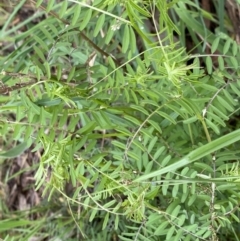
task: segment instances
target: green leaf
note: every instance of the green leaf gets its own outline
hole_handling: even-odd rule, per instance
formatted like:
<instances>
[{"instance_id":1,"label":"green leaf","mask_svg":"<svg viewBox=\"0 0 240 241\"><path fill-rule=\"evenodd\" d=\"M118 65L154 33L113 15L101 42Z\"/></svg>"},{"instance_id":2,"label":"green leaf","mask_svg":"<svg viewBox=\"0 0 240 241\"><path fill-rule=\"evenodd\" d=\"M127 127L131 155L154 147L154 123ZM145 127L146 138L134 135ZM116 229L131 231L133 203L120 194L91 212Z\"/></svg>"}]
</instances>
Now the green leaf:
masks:
<instances>
[{"instance_id":1,"label":"green leaf","mask_svg":"<svg viewBox=\"0 0 240 241\"><path fill-rule=\"evenodd\" d=\"M95 121L91 121L88 123L79 130L78 133L81 134L88 133L95 129L96 125L96 122Z\"/></svg>"},{"instance_id":2,"label":"green leaf","mask_svg":"<svg viewBox=\"0 0 240 241\"><path fill-rule=\"evenodd\" d=\"M130 121L135 124L135 125L140 126L141 122L137 119L134 117L127 115L125 115L124 118Z\"/></svg>"},{"instance_id":3,"label":"green leaf","mask_svg":"<svg viewBox=\"0 0 240 241\"><path fill-rule=\"evenodd\" d=\"M125 53L126 53L129 47L130 39L130 33L128 25L126 24L124 28L124 31L122 41L122 52Z\"/></svg>"},{"instance_id":4,"label":"green leaf","mask_svg":"<svg viewBox=\"0 0 240 241\"><path fill-rule=\"evenodd\" d=\"M119 224L119 215L116 215L114 221L114 229L117 230L118 230ZM118 211L116 210L115 210L113 211ZM121 203L120 202L120 204L121 204Z\"/></svg>"},{"instance_id":5,"label":"green leaf","mask_svg":"<svg viewBox=\"0 0 240 241\"><path fill-rule=\"evenodd\" d=\"M220 70L223 71L225 68L224 64L224 60L222 56L218 56L218 62Z\"/></svg>"},{"instance_id":6,"label":"green leaf","mask_svg":"<svg viewBox=\"0 0 240 241\"><path fill-rule=\"evenodd\" d=\"M141 161L139 155L132 151L128 151L127 154L127 155L137 161Z\"/></svg>"},{"instance_id":7,"label":"green leaf","mask_svg":"<svg viewBox=\"0 0 240 241\"><path fill-rule=\"evenodd\" d=\"M153 157L154 160L157 160L161 154L162 154L165 149L165 148L163 145L162 147L158 149L155 153Z\"/></svg>"},{"instance_id":8,"label":"green leaf","mask_svg":"<svg viewBox=\"0 0 240 241\"><path fill-rule=\"evenodd\" d=\"M68 112L67 111L63 111L62 114L62 115L58 124L61 129L66 123L68 118Z\"/></svg>"},{"instance_id":9,"label":"green leaf","mask_svg":"<svg viewBox=\"0 0 240 241\"><path fill-rule=\"evenodd\" d=\"M112 144L124 150L126 149L126 145L116 140L114 140L113 139Z\"/></svg>"},{"instance_id":10,"label":"green leaf","mask_svg":"<svg viewBox=\"0 0 240 241\"><path fill-rule=\"evenodd\" d=\"M147 148L148 153L150 153L155 145L158 139L159 138L155 136L150 142L148 146L148 150Z\"/></svg>"},{"instance_id":11,"label":"green leaf","mask_svg":"<svg viewBox=\"0 0 240 241\"><path fill-rule=\"evenodd\" d=\"M238 43L237 45L236 41L233 42L232 51L233 55L236 56L238 52Z\"/></svg>"},{"instance_id":12,"label":"green leaf","mask_svg":"<svg viewBox=\"0 0 240 241\"><path fill-rule=\"evenodd\" d=\"M78 28L82 31L88 24L91 19L92 15L92 9L90 9L92 8L88 9L85 13L84 17L81 23L80 24L80 28Z\"/></svg>"},{"instance_id":13,"label":"green leaf","mask_svg":"<svg viewBox=\"0 0 240 241\"><path fill-rule=\"evenodd\" d=\"M219 128L212 122L208 119L205 119L207 124L215 133L219 135L220 133Z\"/></svg>"},{"instance_id":14,"label":"green leaf","mask_svg":"<svg viewBox=\"0 0 240 241\"><path fill-rule=\"evenodd\" d=\"M224 45L223 50L223 54L225 55L228 51L230 47L232 41L231 37L230 39L229 37Z\"/></svg>"},{"instance_id":15,"label":"green leaf","mask_svg":"<svg viewBox=\"0 0 240 241\"><path fill-rule=\"evenodd\" d=\"M67 82L70 82L73 78L75 74L75 69L76 71L75 66L73 66L70 71L68 75Z\"/></svg>"},{"instance_id":16,"label":"green leaf","mask_svg":"<svg viewBox=\"0 0 240 241\"><path fill-rule=\"evenodd\" d=\"M191 196L188 200L188 201L187 205L190 206L194 203L197 197L197 194L195 194Z\"/></svg>"},{"instance_id":17,"label":"green leaf","mask_svg":"<svg viewBox=\"0 0 240 241\"><path fill-rule=\"evenodd\" d=\"M218 48L219 43L220 39L220 37L216 37L218 38L215 38L212 44L211 49L211 53L213 54Z\"/></svg>"},{"instance_id":18,"label":"green leaf","mask_svg":"<svg viewBox=\"0 0 240 241\"><path fill-rule=\"evenodd\" d=\"M47 13L51 11L55 2L55 0L49 0L48 3L46 10Z\"/></svg>"},{"instance_id":19,"label":"green leaf","mask_svg":"<svg viewBox=\"0 0 240 241\"><path fill-rule=\"evenodd\" d=\"M149 161L147 164L147 165L145 169L145 173L150 173L150 172L152 169L153 165L153 161Z\"/></svg>"},{"instance_id":20,"label":"green leaf","mask_svg":"<svg viewBox=\"0 0 240 241\"><path fill-rule=\"evenodd\" d=\"M230 118L227 116L219 110L219 109L212 105L210 108L220 117L225 120L228 120Z\"/></svg>"},{"instance_id":21,"label":"green leaf","mask_svg":"<svg viewBox=\"0 0 240 241\"><path fill-rule=\"evenodd\" d=\"M136 94L131 88L130 91L130 92L134 100L135 104L138 104L139 103L139 99Z\"/></svg>"},{"instance_id":22,"label":"green leaf","mask_svg":"<svg viewBox=\"0 0 240 241\"><path fill-rule=\"evenodd\" d=\"M73 17L71 23L73 26L78 22L81 11L81 5L79 4L78 3L74 10Z\"/></svg>"},{"instance_id":23,"label":"green leaf","mask_svg":"<svg viewBox=\"0 0 240 241\"><path fill-rule=\"evenodd\" d=\"M5 158L13 158L18 156L24 152L28 147L27 146L27 142L24 142L20 144L13 148L8 151L4 152L0 152L0 157Z\"/></svg>"},{"instance_id":24,"label":"green leaf","mask_svg":"<svg viewBox=\"0 0 240 241\"><path fill-rule=\"evenodd\" d=\"M175 198L177 197L178 192L179 188L179 184L175 184L173 187L172 192L172 197ZM173 212L172 215L174 216ZM177 217L177 214L176 215Z\"/></svg>"},{"instance_id":25,"label":"green leaf","mask_svg":"<svg viewBox=\"0 0 240 241\"><path fill-rule=\"evenodd\" d=\"M161 162L161 164L163 167L167 165L167 164L171 159L171 155L167 155Z\"/></svg>"},{"instance_id":26,"label":"green leaf","mask_svg":"<svg viewBox=\"0 0 240 241\"><path fill-rule=\"evenodd\" d=\"M195 162L194 165L195 166L199 168L200 168L200 170L208 171L210 173L214 172L213 171L212 167L208 165L205 163L199 162Z\"/></svg>"},{"instance_id":27,"label":"green leaf","mask_svg":"<svg viewBox=\"0 0 240 241\"><path fill-rule=\"evenodd\" d=\"M24 132L25 126L18 124L16 124L14 128L13 137L14 140L19 140L21 136L22 133Z\"/></svg>"},{"instance_id":28,"label":"green leaf","mask_svg":"<svg viewBox=\"0 0 240 241\"><path fill-rule=\"evenodd\" d=\"M151 14L148 12L144 10L144 8L134 3L134 1L129 1L129 4L137 11L146 17L151 17Z\"/></svg>"},{"instance_id":29,"label":"green leaf","mask_svg":"<svg viewBox=\"0 0 240 241\"><path fill-rule=\"evenodd\" d=\"M231 217L238 223L240 222L240 220L234 213L230 213Z\"/></svg>"},{"instance_id":30,"label":"green leaf","mask_svg":"<svg viewBox=\"0 0 240 241\"><path fill-rule=\"evenodd\" d=\"M169 225L169 221L165 221L163 222L162 222L160 226L158 226L154 233L155 235L159 235L164 234L166 233L166 229L165 228Z\"/></svg>"},{"instance_id":31,"label":"green leaf","mask_svg":"<svg viewBox=\"0 0 240 241\"><path fill-rule=\"evenodd\" d=\"M101 170L100 168L101 172L103 172L107 171L112 164L111 160L110 162L109 160L102 168L101 166ZM115 200L114 199L114 201L115 201Z\"/></svg>"},{"instance_id":32,"label":"green leaf","mask_svg":"<svg viewBox=\"0 0 240 241\"><path fill-rule=\"evenodd\" d=\"M92 222L94 219L98 211L98 210L96 207L94 210L93 208L91 214L89 218L89 222Z\"/></svg>"},{"instance_id":33,"label":"green leaf","mask_svg":"<svg viewBox=\"0 0 240 241\"><path fill-rule=\"evenodd\" d=\"M226 108L226 109L230 111L234 111L234 108L224 99L220 96L218 94L217 99L222 106Z\"/></svg>"},{"instance_id":34,"label":"green leaf","mask_svg":"<svg viewBox=\"0 0 240 241\"><path fill-rule=\"evenodd\" d=\"M231 56L230 59L231 63L232 63L235 70L237 70L239 66L238 61L235 57Z\"/></svg>"},{"instance_id":35,"label":"green leaf","mask_svg":"<svg viewBox=\"0 0 240 241\"><path fill-rule=\"evenodd\" d=\"M115 31L111 28L109 28L107 33L105 37L105 44L109 44L109 43L112 39Z\"/></svg>"},{"instance_id":36,"label":"green leaf","mask_svg":"<svg viewBox=\"0 0 240 241\"><path fill-rule=\"evenodd\" d=\"M168 231L167 233L166 240L170 240L173 235L175 231L175 226L172 226Z\"/></svg>"},{"instance_id":37,"label":"green leaf","mask_svg":"<svg viewBox=\"0 0 240 241\"><path fill-rule=\"evenodd\" d=\"M107 59L109 64L112 68L113 69L115 70L116 68L115 62L113 60L109 55Z\"/></svg>"},{"instance_id":38,"label":"green leaf","mask_svg":"<svg viewBox=\"0 0 240 241\"><path fill-rule=\"evenodd\" d=\"M43 48L44 48L45 51L49 51L49 49L46 43L40 38L36 35L34 36L33 36L37 43L39 43L39 45Z\"/></svg>"},{"instance_id":39,"label":"green leaf","mask_svg":"<svg viewBox=\"0 0 240 241\"><path fill-rule=\"evenodd\" d=\"M104 208L108 208L114 205L115 203L116 205L116 200L114 200L116 199L112 200L109 202L103 205Z\"/></svg>"},{"instance_id":40,"label":"green leaf","mask_svg":"<svg viewBox=\"0 0 240 241\"><path fill-rule=\"evenodd\" d=\"M227 100L234 106L236 106L237 102L232 96L233 95L230 95L229 91L228 91L225 89L223 89L223 92Z\"/></svg>"},{"instance_id":41,"label":"green leaf","mask_svg":"<svg viewBox=\"0 0 240 241\"><path fill-rule=\"evenodd\" d=\"M36 5L37 8L42 4L43 0L37 0Z\"/></svg>"},{"instance_id":42,"label":"green leaf","mask_svg":"<svg viewBox=\"0 0 240 241\"><path fill-rule=\"evenodd\" d=\"M211 74L212 73L213 65L211 56L207 56L206 59L206 65L208 73L209 74Z\"/></svg>"},{"instance_id":43,"label":"green leaf","mask_svg":"<svg viewBox=\"0 0 240 241\"><path fill-rule=\"evenodd\" d=\"M130 46L130 51L131 49L132 53L135 53L136 51L137 46L136 41L136 37L134 31L130 25L129 30L130 38L129 42Z\"/></svg>"},{"instance_id":44,"label":"green leaf","mask_svg":"<svg viewBox=\"0 0 240 241\"><path fill-rule=\"evenodd\" d=\"M230 83L230 86L234 92L238 95L239 98L240 96L240 91L235 85L235 83Z\"/></svg>"},{"instance_id":45,"label":"green leaf","mask_svg":"<svg viewBox=\"0 0 240 241\"><path fill-rule=\"evenodd\" d=\"M218 116L213 113L209 112L207 112L208 117L211 117L214 121L218 123L224 127L226 126L225 122Z\"/></svg>"},{"instance_id":46,"label":"green leaf","mask_svg":"<svg viewBox=\"0 0 240 241\"><path fill-rule=\"evenodd\" d=\"M25 132L24 141L27 142L32 134L34 133L34 128L30 125L28 125Z\"/></svg>"},{"instance_id":47,"label":"green leaf","mask_svg":"<svg viewBox=\"0 0 240 241\"><path fill-rule=\"evenodd\" d=\"M213 141L202 146L191 152L187 155L178 161L175 162L175 163L156 171L149 174L143 175L140 177L134 180L134 182L138 182L154 177L170 172L172 172L191 163L220 149L227 146L232 144L240 140L240 129L239 129L221 137Z\"/></svg>"},{"instance_id":48,"label":"green leaf","mask_svg":"<svg viewBox=\"0 0 240 241\"><path fill-rule=\"evenodd\" d=\"M102 230L104 230L107 226L109 219L109 212L107 212L105 216L103 221Z\"/></svg>"},{"instance_id":49,"label":"green leaf","mask_svg":"<svg viewBox=\"0 0 240 241\"><path fill-rule=\"evenodd\" d=\"M93 36L96 37L100 31L102 29L105 22L105 14L101 14L97 21L96 26L94 29Z\"/></svg>"},{"instance_id":50,"label":"green leaf","mask_svg":"<svg viewBox=\"0 0 240 241\"><path fill-rule=\"evenodd\" d=\"M14 229L16 229L18 227L22 229L23 229L28 225L36 225L40 222L38 221L22 219L17 220L11 219L7 219L5 220L1 220L1 224L0 229L1 232L8 231Z\"/></svg>"},{"instance_id":51,"label":"green leaf","mask_svg":"<svg viewBox=\"0 0 240 241\"><path fill-rule=\"evenodd\" d=\"M177 218L178 215L181 208L180 204L179 206L178 204L171 213L171 219L172 221ZM180 185L175 185L178 186Z\"/></svg>"},{"instance_id":52,"label":"green leaf","mask_svg":"<svg viewBox=\"0 0 240 241\"><path fill-rule=\"evenodd\" d=\"M169 115L168 114L161 111L156 111L156 113L165 119L169 121L173 124L175 125L176 123L176 121Z\"/></svg>"},{"instance_id":53,"label":"green leaf","mask_svg":"<svg viewBox=\"0 0 240 241\"><path fill-rule=\"evenodd\" d=\"M139 111L139 112L143 113L148 116L149 116L149 114L143 107L138 105L132 105L134 104L130 105L130 107L134 109Z\"/></svg>"},{"instance_id":54,"label":"green leaf","mask_svg":"<svg viewBox=\"0 0 240 241\"><path fill-rule=\"evenodd\" d=\"M179 216L177 220L177 224L180 226L182 226L184 223L186 219L186 215L184 214L183 214Z\"/></svg>"},{"instance_id":55,"label":"green leaf","mask_svg":"<svg viewBox=\"0 0 240 241\"><path fill-rule=\"evenodd\" d=\"M132 239L130 238L123 237L122 235L118 235L119 238L124 241L132 241Z\"/></svg>"},{"instance_id":56,"label":"green leaf","mask_svg":"<svg viewBox=\"0 0 240 241\"><path fill-rule=\"evenodd\" d=\"M182 122L185 124L190 124L198 120L197 116L193 116L193 117L187 119Z\"/></svg>"},{"instance_id":57,"label":"green leaf","mask_svg":"<svg viewBox=\"0 0 240 241\"><path fill-rule=\"evenodd\" d=\"M144 152L146 151L146 148L143 146L141 142L135 139L135 140L132 141L132 143Z\"/></svg>"},{"instance_id":58,"label":"green leaf","mask_svg":"<svg viewBox=\"0 0 240 241\"><path fill-rule=\"evenodd\" d=\"M46 71L47 77L49 79L51 79L51 70L50 66L48 62L44 62L44 66Z\"/></svg>"},{"instance_id":59,"label":"green leaf","mask_svg":"<svg viewBox=\"0 0 240 241\"><path fill-rule=\"evenodd\" d=\"M194 109L193 109L188 100L184 99L180 99L179 102L179 103L188 113L192 115L197 113L193 113L197 111Z\"/></svg>"},{"instance_id":60,"label":"green leaf","mask_svg":"<svg viewBox=\"0 0 240 241\"><path fill-rule=\"evenodd\" d=\"M62 3L61 8L59 12L59 17L62 18L63 18L63 17L66 12L68 5L68 0L64 0Z\"/></svg>"},{"instance_id":61,"label":"green leaf","mask_svg":"<svg viewBox=\"0 0 240 241\"><path fill-rule=\"evenodd\" d=\"M161 129L159 124L156 122L152 120L149 120L148 118L148 123L156 130L161 134L162 133L162 129Z\"/></svg>"},{"instance_id":62,"label":"green leaf","mask_svg":"<svg viewBox=\"0 0 240 241\"><path fill-rule=\"evenodd\" d=\"M38 48L35 44L33 47L39 58L44 62L46 61L45 57L43 53L40 49L41 48Z\"/></svg>"}]
</instances>

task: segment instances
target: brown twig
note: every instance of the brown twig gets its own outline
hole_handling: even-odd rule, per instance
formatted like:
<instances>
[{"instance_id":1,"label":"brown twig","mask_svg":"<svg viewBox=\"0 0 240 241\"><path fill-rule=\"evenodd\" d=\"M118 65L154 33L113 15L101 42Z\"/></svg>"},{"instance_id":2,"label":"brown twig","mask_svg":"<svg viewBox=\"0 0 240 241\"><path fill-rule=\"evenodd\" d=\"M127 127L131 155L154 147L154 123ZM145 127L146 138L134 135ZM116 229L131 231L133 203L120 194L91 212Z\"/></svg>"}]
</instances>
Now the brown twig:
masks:
<instances>
[{"instance_id":1,"label":"brown twig","mask_svg":"<svg viewBox=\"0 0 240 241\"><path fill-rule=\"evenodd\" d=\"M3 85L0 86L0 94L6 95L10 92L16 90L21 89L27 86L31 85L35 83L35 81L31 81L23 83L18 83L13 86L9 86Z\"/></svg>"}]
</instances>

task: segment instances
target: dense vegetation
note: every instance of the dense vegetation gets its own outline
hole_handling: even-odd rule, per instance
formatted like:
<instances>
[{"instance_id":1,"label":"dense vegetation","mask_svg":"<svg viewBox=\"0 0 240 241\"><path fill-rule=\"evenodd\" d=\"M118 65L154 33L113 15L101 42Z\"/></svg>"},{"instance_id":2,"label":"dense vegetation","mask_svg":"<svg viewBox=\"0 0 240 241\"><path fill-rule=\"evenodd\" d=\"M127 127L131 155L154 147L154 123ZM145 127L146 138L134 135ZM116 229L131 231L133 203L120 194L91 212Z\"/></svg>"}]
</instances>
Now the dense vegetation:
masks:
<instances>
[{"instance_id":1,"label":"dense vegetation","mask_svg":"<svg viewBox=\"0 0 240 241\"><path fill-rule=\"evenodd\" d=\"M7 240L105 240L166 241L193 240L240 240L239 219L239 179L240 138L239 119L240 83L239 60L239 1L230 0L203 1L173 0L113 0L77 1L73 0L23 1L4 1L1 7L0 34L1 53L0 62L1 79L0 94L1 176L0 189L1 205L0 238Z\"/></svg>"}]
</instances>

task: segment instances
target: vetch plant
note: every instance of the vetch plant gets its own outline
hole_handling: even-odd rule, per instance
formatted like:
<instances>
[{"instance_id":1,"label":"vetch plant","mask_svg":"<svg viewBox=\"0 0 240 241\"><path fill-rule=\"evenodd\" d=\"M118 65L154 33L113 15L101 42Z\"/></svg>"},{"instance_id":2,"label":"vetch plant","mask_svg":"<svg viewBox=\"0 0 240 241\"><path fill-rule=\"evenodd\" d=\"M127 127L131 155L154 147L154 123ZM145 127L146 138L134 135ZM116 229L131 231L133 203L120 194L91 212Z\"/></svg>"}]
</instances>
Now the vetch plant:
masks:
<instances>
[{"instance_id":1,"label":"vetch plant","mask_svg":"<svg viewBox=\"0 0 240 241\"><path fill-rule=\"evenodd\" d=\"M234 39L213 34L209 29L200 29L198 14L203 14L196 3L185 1L108 1L104 0L90 1L61 1L51 0L46 3L40 0L33 4L44 18L34 26L27 26L26 30L15 37L15 42L18 47L10 54L2 58L0 64L2 71L2 95L8 90L9 95L1 101L1 135L5 136L4 143L15 142L16 146L0 152L1 158L11 158L19 155L29 148L34 152L41 153L39 164L35 172L36 190L43 190L43 196L47 197L49 202L58 195L67 202L66 209L70 219L65 228L71 230L71 240L152 240L219 240L225 232L238 241L237 224L239 220L239 179L238 170L240 133L238 125L240 86L238 66L239 58L239 47ZM183 37L186 28L189 32L197 49L203 49L205 44L211 49L211 54L196 53L187 52ZM10 114L16 116L12 122L7 118ZM235 127L230 124L232 119L237 119ZM58 232L62 239L66 238L59 228ZM25 233L24 240L30 237ZM198 39L206 38L204 43ZM8 33L3 32L0 38Z\"/></svg>"}]
</instances>

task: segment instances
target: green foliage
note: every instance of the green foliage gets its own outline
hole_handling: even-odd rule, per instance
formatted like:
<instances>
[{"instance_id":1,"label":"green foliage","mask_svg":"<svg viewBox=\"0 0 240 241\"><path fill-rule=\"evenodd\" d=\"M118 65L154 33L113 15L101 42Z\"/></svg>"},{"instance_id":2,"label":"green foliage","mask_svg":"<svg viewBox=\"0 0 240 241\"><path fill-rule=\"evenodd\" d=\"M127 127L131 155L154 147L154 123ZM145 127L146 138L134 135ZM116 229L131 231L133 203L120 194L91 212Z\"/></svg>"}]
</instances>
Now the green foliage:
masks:
<instances>
[{"instance_id":1,"label":"green foliage","mask_svg":"<svg viewBox=\"0 0 240 241\"><path fill-rule=\"evenodd\" d=\"M98 0L89 5L84 2L50 0L46 6L41 0L34 3L47 17L34 26L27 25L27 30L16 37L15 41L16 49L10 54L0 60L2 85L1 89L6 93L11 92L11 96L1 99L1 133L5 143L15 142L17 146L0 152L0 157L9 158L21 154L27 147L34 146L33 152L40 151L42 155L35 176L37 189L44 187L43 192L50 202L57 192L68 202L71 218L65 226L86 240L214 240L226 233L238 240L237 226L239 222L239 161L240 155L238 144L240 137L238 120L235 126L231 126L231 120L239 118L240 81L238 68L239 58L239 45L234 40L221 32L215 34L201 25L202 13L197 4L189 1L116 1ZM184 31L187 27L199 54L191 54L186 51ZM71 184L73 191L68 194L65 190L66 184ZM211 55L203 54L206 46L211 46ZM147 27L149 23L155 28L154 35ZM8 115L14 113L15 121L8 120ZM0 38L7 36L3 27ZM206 40L199 44L199 35ZM15 226L29 225L26 221ZM174 34L178 35L179 42L174 39ZM217 50L217 64L214 59ZM65 223L61 222L60 229ZM38 233L40 229L32 232ZM21 233L20 229L15 232Z\"/></svg>"}]
</instances>

